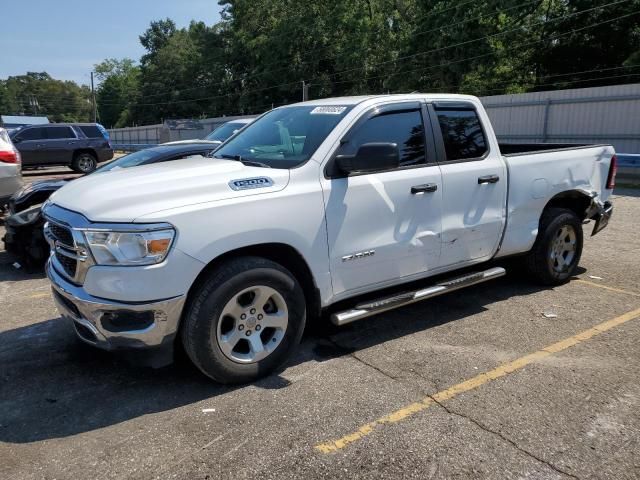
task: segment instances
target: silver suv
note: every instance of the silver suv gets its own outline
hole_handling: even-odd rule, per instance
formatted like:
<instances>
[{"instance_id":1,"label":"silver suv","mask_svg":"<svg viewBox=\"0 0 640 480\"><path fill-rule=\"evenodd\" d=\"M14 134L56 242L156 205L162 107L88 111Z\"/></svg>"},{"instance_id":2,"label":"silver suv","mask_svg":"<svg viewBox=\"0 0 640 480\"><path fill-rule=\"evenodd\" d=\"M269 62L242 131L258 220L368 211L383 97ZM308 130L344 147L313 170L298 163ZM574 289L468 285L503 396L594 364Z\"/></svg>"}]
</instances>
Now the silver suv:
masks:
<instances>
[{"instance_id":1,"label":"silver suv","mask_svg":"<svg viewBox=\"0 0 640 480\"><path fill-rule=\"evenodd\" d=\"M21 188L22 184L21 169L21 161L20 154L13 145L6 130L0 127L0 209L4 206L12 195Z\"/></svg>"}]
</instances>

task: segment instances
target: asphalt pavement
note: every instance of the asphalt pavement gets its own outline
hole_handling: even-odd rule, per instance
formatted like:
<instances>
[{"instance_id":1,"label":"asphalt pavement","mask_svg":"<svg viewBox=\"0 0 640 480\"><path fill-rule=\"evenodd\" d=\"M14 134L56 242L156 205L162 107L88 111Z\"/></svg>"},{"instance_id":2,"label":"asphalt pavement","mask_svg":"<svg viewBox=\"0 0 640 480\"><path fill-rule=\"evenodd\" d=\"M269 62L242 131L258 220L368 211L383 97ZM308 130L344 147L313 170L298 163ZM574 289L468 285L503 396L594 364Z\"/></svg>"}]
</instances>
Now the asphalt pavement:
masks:
<instances>
[{"instance_id":1,"label":"asphalt pavement","mask_svg":"<svg viewBox=\"0 0 640 480\"><path fill-rule=\"evenodd\" d=\"M322 324L306 335L296 357L280 372L248 386L227 387L210 382L183 358L172 366L157 370L131 366L119 357L81 344L55 310L45 276L11 266L16 260L0 249L0 479L170 478L199 479L232 478L502 478L537 479L587 478L640 479L640 190L616 191L614 218L608 228L593 238L585 236L585 249L578 276L566 285L546 289L531 283L515 264L507 264L508 277L392 311L340 328Z\"/></svg>"}]
</instances>

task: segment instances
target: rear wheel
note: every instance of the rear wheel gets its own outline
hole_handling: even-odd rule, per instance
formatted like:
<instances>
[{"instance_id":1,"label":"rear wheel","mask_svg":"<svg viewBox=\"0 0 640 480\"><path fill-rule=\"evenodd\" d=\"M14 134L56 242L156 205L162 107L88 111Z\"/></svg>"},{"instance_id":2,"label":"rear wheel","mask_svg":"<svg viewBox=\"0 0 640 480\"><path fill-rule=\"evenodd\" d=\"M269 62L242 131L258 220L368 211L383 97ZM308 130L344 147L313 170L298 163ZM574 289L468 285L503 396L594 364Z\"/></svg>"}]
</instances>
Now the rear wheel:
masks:
<instances>
[{"instance_id":1,"label":"rear wheel","mask_svg":"<svg viewBox=\"0 0 640 480\"><path fill-rule=\"evenodd\" d=\"M298 283L291 273L275 262L256 257L246 257L229 261L214 270L194 294L184 319L181 334L185 351L194 364L209 377L221 383L240 383L249 382L268 374L288 359L300 341L305 326L306 310L304 295Z\"/></svg>"},{"instance_id":2,"label":"rear wheel","mask_svg":"<svg viewBox=\"0 0 640 480\"><path fill-rule=\"evenodd\" d=\"M583 240L582 223L576 213L571 210L560 208L550 208L544 212L540 222L538 236L532 249L526 257L526 266L536 280L545 285L558 285L567 281L575 272L580 260L583 246Z\"/></svg>"},{"instance_id":3,"label":"rear wheel","mask_svg":"<svg viewBox=\"0 0 640 480\"><path fill-rule=\"evenodd\" d=\"M77 172L87 174L93 172L97 167L97 161L96 157L92 154L87 152L81 152L76 155L73 161L72 165L72 169Z\"/></svg>"}]
</instances>

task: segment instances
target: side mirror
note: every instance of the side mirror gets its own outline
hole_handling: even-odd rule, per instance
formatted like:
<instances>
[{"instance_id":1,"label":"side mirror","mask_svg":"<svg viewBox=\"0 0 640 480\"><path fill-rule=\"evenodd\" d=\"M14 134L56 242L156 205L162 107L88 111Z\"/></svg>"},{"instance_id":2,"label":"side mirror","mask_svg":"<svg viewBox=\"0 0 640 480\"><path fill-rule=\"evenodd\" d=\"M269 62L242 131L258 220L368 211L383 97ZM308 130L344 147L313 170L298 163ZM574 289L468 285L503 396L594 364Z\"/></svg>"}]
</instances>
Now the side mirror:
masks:
<instances>
[{"instance_id":1,"label":"side mirror","mask_svg":"<svg viewBox=\"0 0 640 480\"><path fill-rule=\"evenodd\" d=\"M400 154L397 144L393 143L369 143L361 145L355 155L338 155L336 158L336 165L339 170L345 173L366 173L393 169L398 167L400 162Z\"/></svg>"},{"instance_id":2,"label":"side mirror","mask_svg":"<svg viewBox=\"0 0 640 480\"><path fill-rule=\"evenodd\" d=\"M22 140L18 137L13 137L15 138L11 138L11 140L14 145L20 143L21 141Z\"/></svg>"}]
</instances>

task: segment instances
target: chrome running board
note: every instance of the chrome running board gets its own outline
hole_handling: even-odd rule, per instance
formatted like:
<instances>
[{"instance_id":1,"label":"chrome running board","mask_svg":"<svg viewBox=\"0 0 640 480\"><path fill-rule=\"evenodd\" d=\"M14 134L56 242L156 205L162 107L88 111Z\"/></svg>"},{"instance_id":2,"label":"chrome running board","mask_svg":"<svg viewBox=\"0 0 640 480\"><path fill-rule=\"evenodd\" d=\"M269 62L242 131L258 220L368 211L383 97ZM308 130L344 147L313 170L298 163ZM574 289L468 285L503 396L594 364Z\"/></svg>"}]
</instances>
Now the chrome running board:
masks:
<instances>
[{"instance_id":1,"label":"chrome running board","mask_svg":"<svg viewBox=\"0 0 640 480\"><path fill-rule=\"evenodd\" d=\"M380 313L396 308L431 298L450 292L488 281L506 275L505 269L500 267L495 267L482 272L472 273L441 282L433 286L423 289L411 292L407 292L366 303L360 304L352 309L332 314L331 319L332 323L339 326L343 325Z\"/></svg>"}]
</instances>

